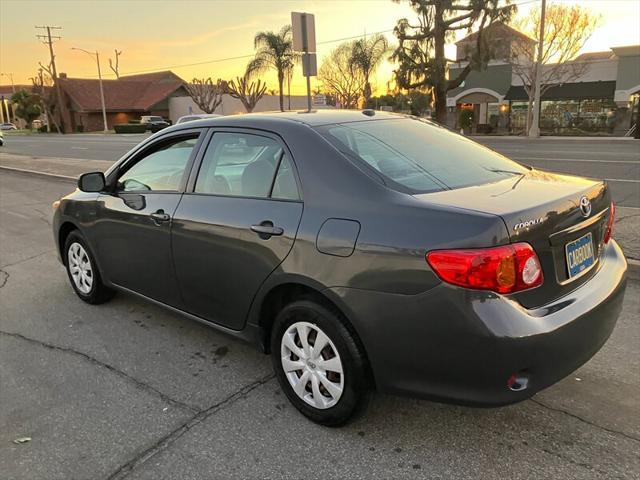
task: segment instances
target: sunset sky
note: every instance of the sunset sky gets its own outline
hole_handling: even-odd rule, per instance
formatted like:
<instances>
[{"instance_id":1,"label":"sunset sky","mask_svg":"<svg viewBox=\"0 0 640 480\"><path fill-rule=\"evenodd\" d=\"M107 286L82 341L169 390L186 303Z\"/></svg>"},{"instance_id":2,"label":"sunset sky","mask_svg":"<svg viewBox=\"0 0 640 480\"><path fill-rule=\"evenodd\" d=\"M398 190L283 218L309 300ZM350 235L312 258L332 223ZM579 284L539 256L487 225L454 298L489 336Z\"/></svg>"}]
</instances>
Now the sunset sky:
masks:
<instances>
[{"instance_id":1,"label":"sunset sky","mask_svg":"<svg viewBox=\"0 0 640 480\"><path fill-rule=\"evenodd\" d=\"M48 62L48 48L37 41L35 26L49 24L63 27L59 34L64 38L55 44L59 72L65 72L71 77L96 77L95 64L88 55L70 49L75 47L100 51L103 74L106 78L114 77L108 66L108 59L116 48L124 52L120 58L120 74L170 69L186 80L196 77L230 78L243 72L248 58L211 62L231 57L250 56L253 51L253 34L261 30L276 30L290 21L290 11L306 11L315 14L319 61L342 39L368 33L392 30L397 20L402 17L413 18L407 2L395 3L390 0L308 0L291 1L271 0L98 0L45 1L34 0L0 0L0 73L12 73L15 83L30 83L28 79L36 73L38 61ZM567 4L581 3L603 17L601 25L585 46L583 52L605 50L613 46L640 44L640 0L587 0L561 2ZM391 76L393 66L387 63L377 73L378 93L384 93L385 83ZM515 0L521 16L533 8L539 8L539 1ZM301 71L297 69L292 89L294 93L303 93L305 89ZM269 88L278 88L274 76L266 75ZM1 76L0 84L9 84L9 77ZM387 36L392 43L394 36L389 32Z\"/></svg>"}]
</instances>

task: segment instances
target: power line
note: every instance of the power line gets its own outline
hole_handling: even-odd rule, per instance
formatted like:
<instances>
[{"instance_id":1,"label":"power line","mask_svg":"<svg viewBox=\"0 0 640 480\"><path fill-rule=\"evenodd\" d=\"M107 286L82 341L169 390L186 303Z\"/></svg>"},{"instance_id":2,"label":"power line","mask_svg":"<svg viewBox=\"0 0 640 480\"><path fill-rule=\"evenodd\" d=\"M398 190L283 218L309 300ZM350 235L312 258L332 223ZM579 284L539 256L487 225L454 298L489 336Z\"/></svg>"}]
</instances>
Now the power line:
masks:
<instances>
[{"instance_id":1,"label":"power line","mask_svg":"<svg viewBox=\"0 0 640 480\"><path fill-rule=\"evenodd\" d=\"M186 64L178 64L159 67L143 70L124 72L120 75L131 75L145 73L149 73L171 69L188 67L197 66L214 63L229 61L255 57L255 53L251 53L249 54L221 58ZM317 42L318 45L327 44L354 39L362 38L363 36L367 36L392 32L394 29L389 29L381 31L340 38ZM95 75L90 75L89 78L95 77Z\"/></svg>"},{"instance_id":2,"label":"power line","mask_svg":"<svg viewBox=\"0 0 640 480\"><path fill-rule=\"evenodd\" d=\"M124 72L120 75L133 75L137 74L150 73L167 70L181 68L197 66L228 61L245 59L254 57L256 53L251 53L249 54L215 59L185 64L178 64L128 72ZM390 33L394 31L394 28L380 31L328 40L317 42L318 45L322 45L361 38L364 37L381 34ZM538 0L525 0L521 2L512 4L513 6L519 6L540 1ZM96 75L90 75L88 78L96 77Z\"/></svg>"}]
</instances>

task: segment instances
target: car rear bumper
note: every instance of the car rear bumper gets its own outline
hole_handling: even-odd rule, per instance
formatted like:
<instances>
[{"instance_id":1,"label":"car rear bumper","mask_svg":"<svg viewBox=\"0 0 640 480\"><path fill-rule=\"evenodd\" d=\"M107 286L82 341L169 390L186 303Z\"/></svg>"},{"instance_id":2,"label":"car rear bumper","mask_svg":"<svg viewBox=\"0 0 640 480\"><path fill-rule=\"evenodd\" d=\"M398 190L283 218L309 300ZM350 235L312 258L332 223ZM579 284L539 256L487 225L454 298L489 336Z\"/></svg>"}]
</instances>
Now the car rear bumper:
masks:
<instances>
[{"instance_id":1,"label":"car rear bumper","mask_svg":"<svg viewBox=\"0 0 640 480\"><path fill-rule=\"evenodd\" d=\"M611 334L621 310L626 284L626 259L616 242L612 240L604 249L598 271L589 281L570 293L543 307L528 310L512 299L492 292L477 291L441 284L429 291L418 295L401 295L346 288L334 288L329 290L339 297L363 342L369 358L378 390L459 403L492 406L507 404L523 400L565 377L591 358L602 346ZM528 378L527 387L519 392L508 388L508 379L515 374Z\"/></svg>"}]
</instances>

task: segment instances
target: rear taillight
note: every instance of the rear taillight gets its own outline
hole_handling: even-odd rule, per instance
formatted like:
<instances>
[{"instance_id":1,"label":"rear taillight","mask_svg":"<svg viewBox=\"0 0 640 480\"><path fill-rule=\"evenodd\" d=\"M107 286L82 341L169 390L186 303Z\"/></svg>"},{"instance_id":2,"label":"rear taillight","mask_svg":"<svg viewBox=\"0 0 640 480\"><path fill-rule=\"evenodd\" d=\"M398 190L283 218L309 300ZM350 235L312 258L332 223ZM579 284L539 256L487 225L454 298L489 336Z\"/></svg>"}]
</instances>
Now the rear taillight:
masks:
<instances>
[{"instance_id":1,"label":"rear taillight","mask_svg":"<svg viewBox=\"0 0 640 480\"><path fill-rule=\"evenodd\" d=\"M611 202L610 209L610 213L604 237L604 244L608 243L611 238L612 234L613 226L615 219L615 206L614 202Z\"/></svg>"},{"instance_id":2,"label":"rear taillight","mask_svg":"<svg viewBox=\"0 0 640 480\"><path fill-rule=\"evenodd\" d=\"M528 243L523 242L503 246L479 249L445 250L438 250L427 253L426 257L427 261L437 275L445 282L456 285L474 289L490 290L500 293L511 293L539 286L543 283L543 275L539 260L533 248Z\"/></svg>"}]
</instances>

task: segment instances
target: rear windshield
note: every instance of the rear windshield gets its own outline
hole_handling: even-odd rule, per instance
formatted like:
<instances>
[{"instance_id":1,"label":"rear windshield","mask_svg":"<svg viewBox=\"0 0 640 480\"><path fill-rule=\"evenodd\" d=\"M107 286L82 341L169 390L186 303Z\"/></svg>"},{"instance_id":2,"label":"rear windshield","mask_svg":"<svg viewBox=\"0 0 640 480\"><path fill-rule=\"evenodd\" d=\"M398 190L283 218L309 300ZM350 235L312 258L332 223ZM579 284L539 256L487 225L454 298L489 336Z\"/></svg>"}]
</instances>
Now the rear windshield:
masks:
<instances>
[{"instance_id":1,"label":"rear windshield","mask_svg":"<svg viewBox=\"0 0 640 480\"><path fill-rule=\"evenodd\" d=\"M395 186L412 193L425 193L493 182L515 175L520 176L527 172L526 168L489 149L444 128L420 119L410 118L401 118L373 121L356 122L319 127L318 131L349 158L375 169L389 186Z\"/></svg>"}]
</instances>

